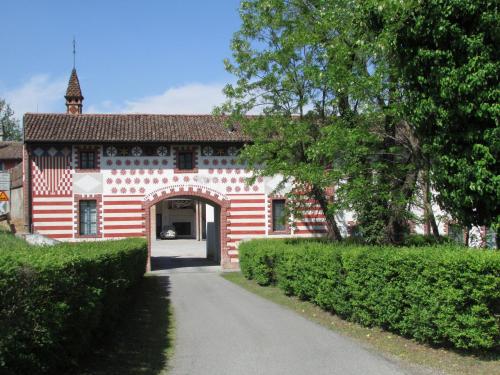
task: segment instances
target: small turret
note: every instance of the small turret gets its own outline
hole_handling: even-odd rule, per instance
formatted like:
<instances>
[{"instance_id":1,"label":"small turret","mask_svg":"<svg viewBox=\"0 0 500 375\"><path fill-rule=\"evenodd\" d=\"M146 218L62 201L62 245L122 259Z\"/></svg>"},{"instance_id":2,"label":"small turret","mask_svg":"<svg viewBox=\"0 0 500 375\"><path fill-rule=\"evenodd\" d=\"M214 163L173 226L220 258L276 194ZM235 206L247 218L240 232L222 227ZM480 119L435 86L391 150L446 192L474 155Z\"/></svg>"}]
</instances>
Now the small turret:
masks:
<instances>
[{"instance_id":1,"label":"small turret","mask_svg":"<svg viewBox=\"0 0 500 375\"><path fill-rule=\"evenodd\" d=\"M67 113L70 114L77 115L82 113L83 102L84 98L82 94L77 73L75 68L73 68L69 81L68 86L65 97L66 101Z\"/></svg>"}]
</instances>

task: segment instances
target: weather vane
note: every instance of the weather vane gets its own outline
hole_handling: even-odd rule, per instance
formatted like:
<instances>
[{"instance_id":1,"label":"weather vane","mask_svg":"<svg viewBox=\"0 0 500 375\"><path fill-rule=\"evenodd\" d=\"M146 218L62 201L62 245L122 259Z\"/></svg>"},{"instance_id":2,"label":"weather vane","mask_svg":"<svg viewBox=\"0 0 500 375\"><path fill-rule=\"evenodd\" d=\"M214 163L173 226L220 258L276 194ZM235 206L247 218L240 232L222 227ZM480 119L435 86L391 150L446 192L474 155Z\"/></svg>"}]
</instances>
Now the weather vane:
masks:
<instances>
[{"instance_id":1,"label":"weather vane","mask_svg":"<svg viewBox=\"0 0 500 375\"><path fill-rule=\"evenodd\" d=\"M73 38L73 69L77 68L76 67L76 41L74 36Z\"/></svg>"}]
</instances>

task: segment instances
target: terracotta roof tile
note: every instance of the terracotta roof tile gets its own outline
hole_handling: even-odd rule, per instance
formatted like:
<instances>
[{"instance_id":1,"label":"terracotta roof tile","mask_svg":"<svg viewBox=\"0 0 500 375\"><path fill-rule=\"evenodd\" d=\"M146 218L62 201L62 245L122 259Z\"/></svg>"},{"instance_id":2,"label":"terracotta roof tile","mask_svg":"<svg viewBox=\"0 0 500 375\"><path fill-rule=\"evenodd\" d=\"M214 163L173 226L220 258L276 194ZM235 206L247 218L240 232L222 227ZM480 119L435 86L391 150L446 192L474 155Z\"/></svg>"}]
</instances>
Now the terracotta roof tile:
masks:
<instances>
[{"instance_id":1,"label":"terracotta roof tile","mask_svg":"<svg viewBox=\"0 0 500 375\"><path fill-rule=\"evenodd\" d=\"M83 100L83 98L77 74L76 69L73 68L69 81L65 97L66 99L73 98L78 98L82 100Z\"/></svg>"},{"instance_id":2,"label":"terracotta roof tile","mask_svg":"<svg viewBox=\"0 0 500 375\"><path fill-rule=\"evenodd\" d=\"M223 117L217 117L210 115L159 115L137 114L83 114L79 115L61 114L42 114L26 113L23 122L26 142L136 142L140 141L145 142L247 142L251 140L244 135L238 126L231 131L227 128Z\"/></svg>"},{"instance_id":3,"label":"terracotta roof tile","mask_svg":"<svg viewBox=\"0 0 500 375\"><path fill-rule=\"evenodd\" d=\"M22 142L6 141L2 142L0 142L0 160L5 160L16 159L21 160L23 156L23 146Z\"/></svg>"}]
</instances>

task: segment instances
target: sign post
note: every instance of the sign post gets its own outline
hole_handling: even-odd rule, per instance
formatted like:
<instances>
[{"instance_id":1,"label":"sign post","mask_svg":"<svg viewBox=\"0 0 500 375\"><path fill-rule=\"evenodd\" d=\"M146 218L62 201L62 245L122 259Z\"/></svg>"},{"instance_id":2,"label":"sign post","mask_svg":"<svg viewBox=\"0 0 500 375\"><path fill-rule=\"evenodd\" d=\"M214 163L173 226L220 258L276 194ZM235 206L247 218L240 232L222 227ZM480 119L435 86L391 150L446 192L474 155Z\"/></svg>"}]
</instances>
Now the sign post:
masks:
<instances>
[{"instance_id":1,"label":"sign post","mask_svg":"<svg viewBox=\"0 0 500 375\"><path fill-rule=\"evenodd\" d=\"M10 197L10 173L8 172L0 172L0 214L6 214L10 212L9 195Z\"/></svg>"}]
</instances>

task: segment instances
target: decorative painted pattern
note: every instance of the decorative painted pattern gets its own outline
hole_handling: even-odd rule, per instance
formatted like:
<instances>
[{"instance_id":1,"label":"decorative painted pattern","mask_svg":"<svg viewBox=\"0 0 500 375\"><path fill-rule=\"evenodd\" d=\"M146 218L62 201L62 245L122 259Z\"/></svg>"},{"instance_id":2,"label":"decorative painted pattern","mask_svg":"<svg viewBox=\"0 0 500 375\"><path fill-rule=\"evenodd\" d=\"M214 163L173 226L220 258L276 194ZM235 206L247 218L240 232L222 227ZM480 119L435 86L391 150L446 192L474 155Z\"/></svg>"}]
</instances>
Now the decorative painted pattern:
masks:
<instances>
[{"instance_id":1,"label":"decorative painted pattern","mask_svg":"<svg viewBox=\"0 0 500 375\"><path fill-rule=\"evenodd\" d=\"M238 245L243 240L262 237L266 236L266 223L265 219L266 201L264 194L244 194L240 195L229 195L231 204L228 213L228 251L232 261L237 261L238 257Z\"/></svg>"},{"instance_id":2,"label":"decorative painted pattern","mask_svg":"<svg viewBox=\"0 0 500 375\"><path fill-rule=\"evenodd\" d=\"M103 234L104 238L145 237L145 226L143 204L143 195L109 195L103 197Z\"/></svg>"},{"instance_id":3,"label":"decorative painted pattern","mask_svg":"<svg viewBox=\"0 0 500 375\"><path fill-rule=\"evenodd\" d=\"M300 214L291 224L291 233L298 237L322 236L327 233L327 229L325 217L318 203L313 199L304 199L298 209Z\"/></svg>"},{"instance_id":4,"label":"decorative painted pattern","mask_svg":"<svg viewBox=\"0 0 500 375\"><path fill-rule=\"evenodd\" d=\"M68 148L59 149L52 147L48 149L37 148L33 151L32 164L32 174L33 196L71 196L72 192L71 159L71 150Z\"/></svg>"},{"instance_id":5,"label":"decorative painted pattern","mask_svg":"<svg viewBox=\"0 0 500 375\"><path fill-rule=\"evenodd\" d=\"M186 196L214 202L222 207L221 216L221 252L224 263L237 266L238 260L238 246L243 240L265 237L271 234L269 227L271 213L269 192L273 189L272 179L258 178L250 185L252 173L236 160L235 150L225 151L214 146L212 150L203 150L198 146L169 146L169 150L161 155L153 153L154 149L140 153L138 149L126 153L117 146L108 153L107 147L94 145L98 162L96 170L92 171L98 178L87 171L78 171L77 152L82 146L73 146L73 166L70 148L65 155L60 149L48 150L41 148L37 155L32 149L33 171L33 225L36 232L61 240L82 240L78 234L78 200L85 198L98 200L98 235L93 238L110 239L147 236L149 229L149 207L164 199L174 196ZM316 204L312 202L303 209L302 217L290 226L290 231L281 235L307 237L323 235L326 231L324 217ZM176 160L178 150L194 152L195 169L178 171ZM72 182L72 173L81 177Z\"/></svg>"},{"instance_id":6,"label":"decorative painted pattern","mask_svg":"<svg viewBox=\"0 0 500 375\"><path fill-rule=\"evenodd\" d=\"M206 186L200 185L177 184L160 188L150 193L143 198L145 202L149 201L153 201L164 195L171 193L179 193L184 192L188 195L193 192L195 192L207 195L221 201L227 201L229 200L227 196L217 191Z\"/></svg>"},{"instance_id":7,"label":"decorative painted pattern","mask_svg":"<svg viewBox=\"0 0 500 375\"><path fill-rule=\"evenodd\" d=\"M48 237L60 240L73 238L74 219L73 202L73 196L68 197L33 197L32 208L32 219L34 232L44 235Z\"/></svg>"}]
</instances>

